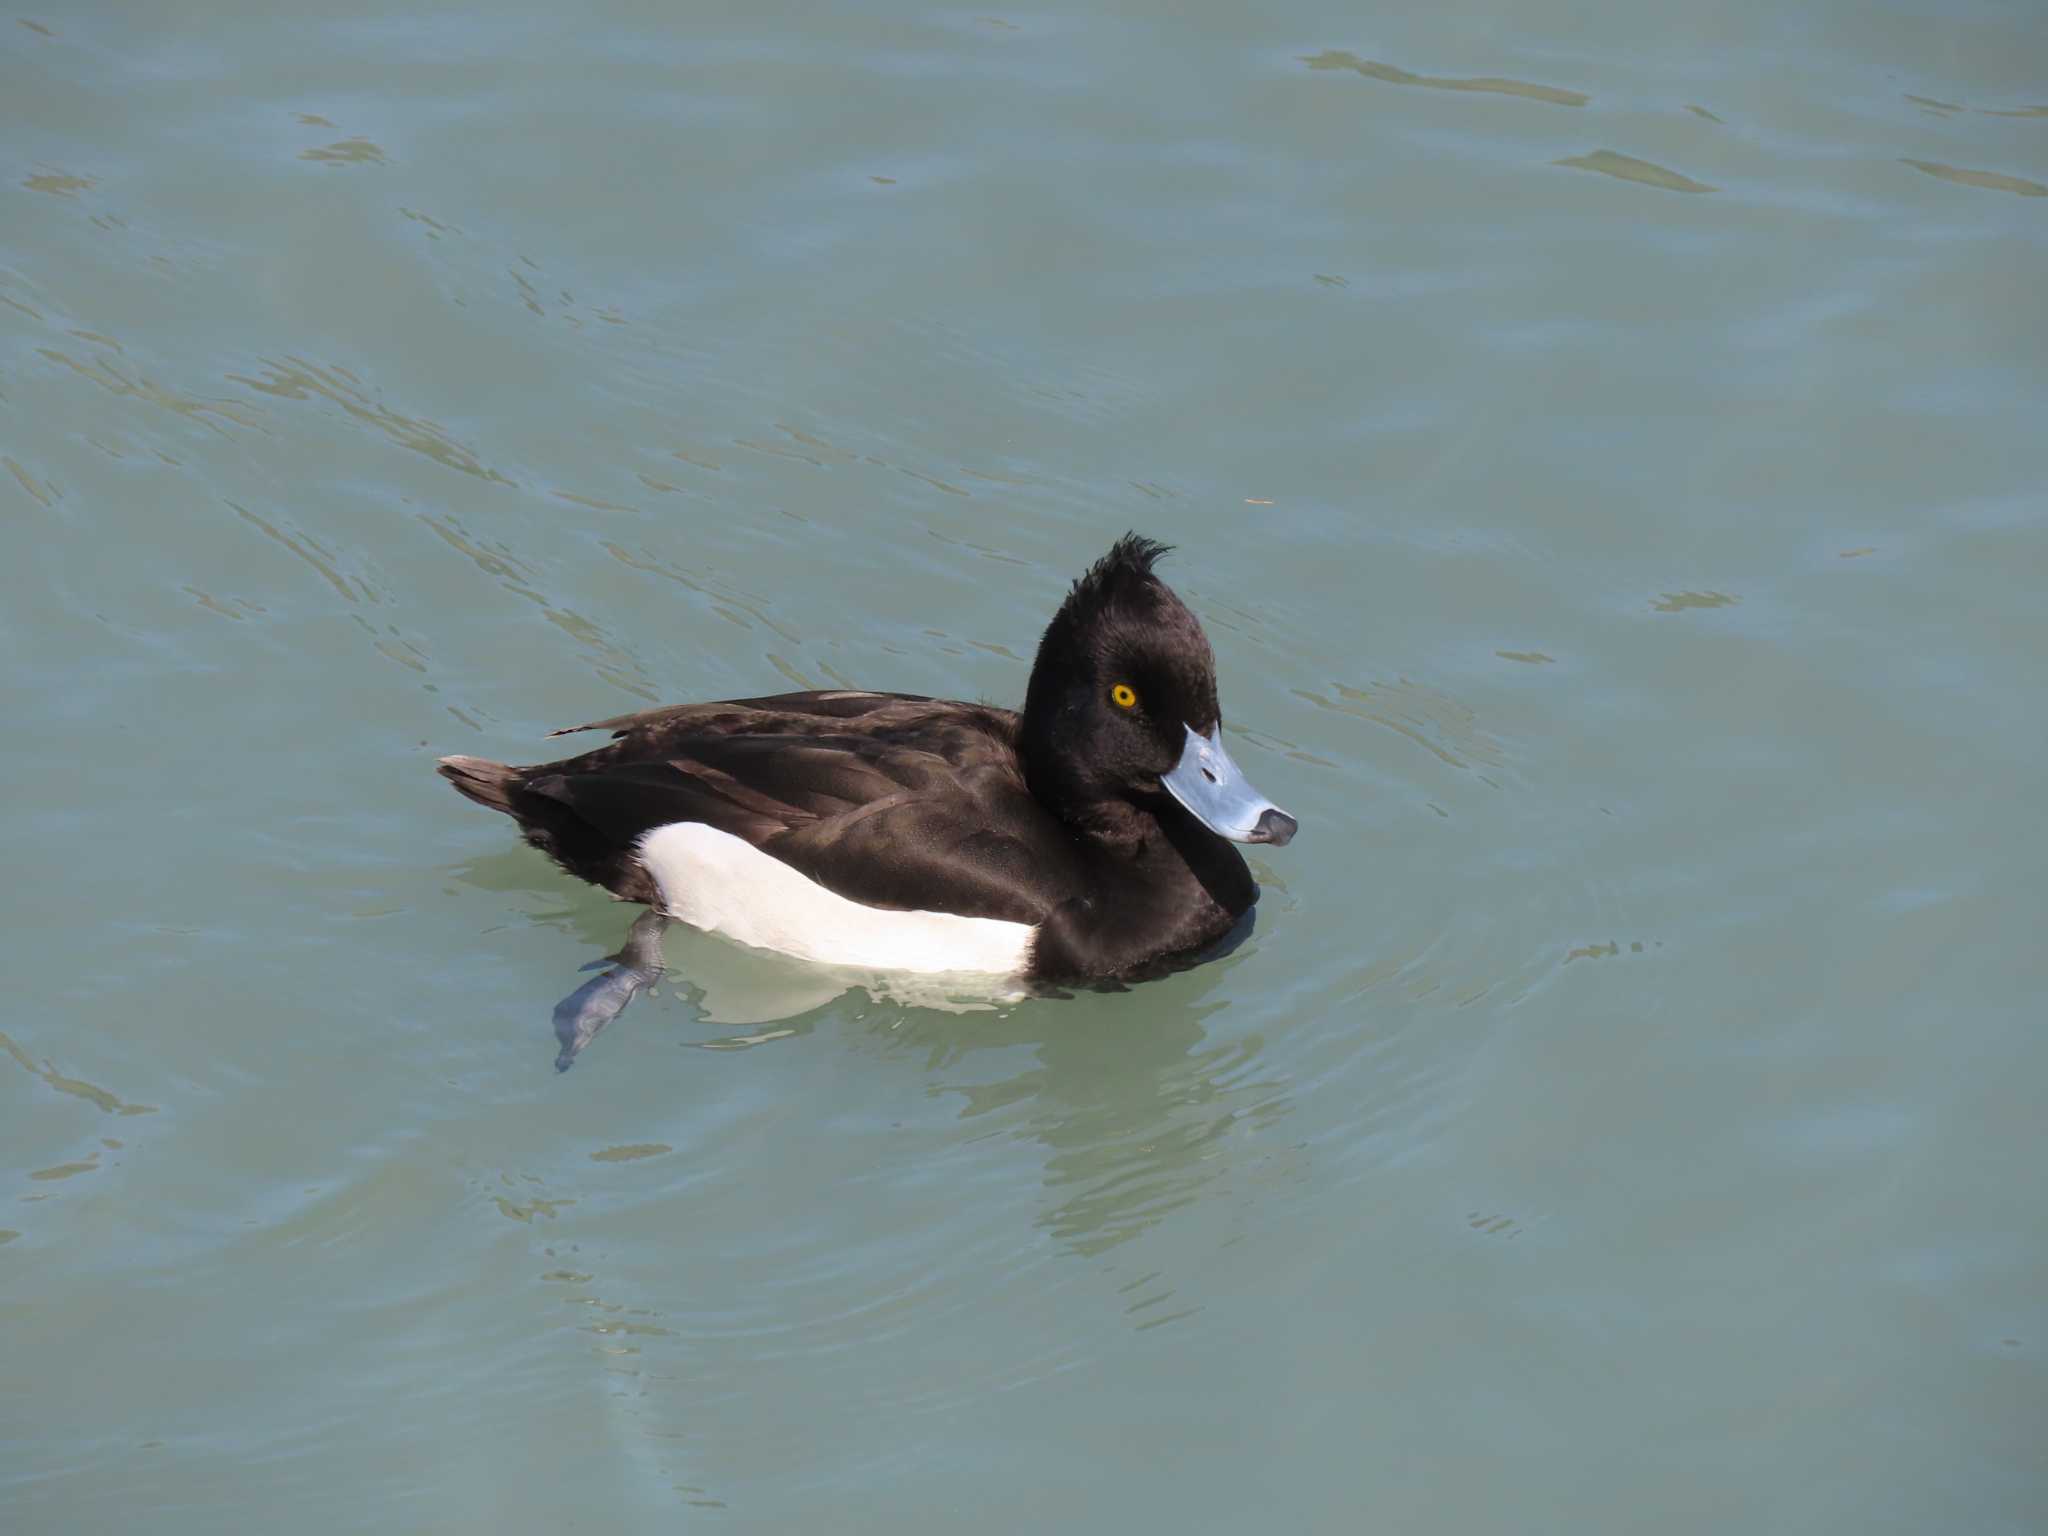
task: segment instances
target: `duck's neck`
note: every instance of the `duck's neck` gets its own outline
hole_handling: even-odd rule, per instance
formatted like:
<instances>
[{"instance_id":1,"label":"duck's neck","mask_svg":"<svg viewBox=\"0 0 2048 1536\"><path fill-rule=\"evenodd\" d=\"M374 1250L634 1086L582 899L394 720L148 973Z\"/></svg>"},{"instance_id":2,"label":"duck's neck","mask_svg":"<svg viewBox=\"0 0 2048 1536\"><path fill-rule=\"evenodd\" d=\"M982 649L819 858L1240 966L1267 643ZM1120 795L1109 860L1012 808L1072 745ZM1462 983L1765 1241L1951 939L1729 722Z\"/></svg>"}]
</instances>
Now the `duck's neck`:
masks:
<instances>
[{"instance_id":1,"label":"duck's neck","mask_svg":"<svg viewBox=\"0 0 2048 1536\"><path fill-rule=\"evenodd\" d=\"M1026 783L1035 799L1054 810L1072 824L1081 825L1090 819L1086 814L1097 797L1082 780L1071 747L1088 702L1085 686L1062 688L1051 679L1062 669L1048 663L1047 652L1055 647L1055 634L1049 630L1040 648L1027 689L1018 738L1018 751Z\"/></svg>"}]
</instances>

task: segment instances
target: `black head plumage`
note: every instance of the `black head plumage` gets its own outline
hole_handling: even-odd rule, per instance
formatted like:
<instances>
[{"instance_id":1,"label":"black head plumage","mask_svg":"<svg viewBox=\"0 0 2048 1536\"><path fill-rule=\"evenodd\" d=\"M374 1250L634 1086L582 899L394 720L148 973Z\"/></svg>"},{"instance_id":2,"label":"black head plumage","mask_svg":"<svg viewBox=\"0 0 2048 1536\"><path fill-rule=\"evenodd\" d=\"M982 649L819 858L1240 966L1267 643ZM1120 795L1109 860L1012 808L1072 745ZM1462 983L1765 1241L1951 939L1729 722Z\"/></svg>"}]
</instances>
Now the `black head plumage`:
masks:
<instances>
[{"instance_id":1,"label":"black head plumage","mask_svg":"<svg viewBox=\"0 0 2048 1536\"><path fill-rule=\"evenodd\" d=\"M1041 800L1076 813L1096 802L1157 794L1159 775L1178 759L1188 726L1208 734L1219 721L1213 653L1197 618L1153 570L1171 546L1133 532L1124 535L1076 581L1043 634L1028 685L1020 744L1028 781Z\"/></svg>"}]
</instances>

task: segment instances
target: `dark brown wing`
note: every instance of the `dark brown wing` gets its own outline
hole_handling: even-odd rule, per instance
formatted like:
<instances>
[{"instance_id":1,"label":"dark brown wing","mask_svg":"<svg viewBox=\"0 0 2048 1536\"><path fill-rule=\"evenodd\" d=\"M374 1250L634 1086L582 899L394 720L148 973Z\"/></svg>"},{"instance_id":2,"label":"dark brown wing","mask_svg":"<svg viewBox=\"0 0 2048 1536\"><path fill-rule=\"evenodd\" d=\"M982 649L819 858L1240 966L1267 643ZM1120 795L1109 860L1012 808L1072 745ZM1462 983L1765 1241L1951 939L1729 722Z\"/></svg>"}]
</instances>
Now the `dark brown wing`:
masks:
<instances>
[{"instance_id":1,"label":"dark brown wing","mask_svg":"<svg viewBox=\"0 0 2048 1536\"><path fill-rule=\"evenodd\" d=\"M702 822L742 838L848 899L884 908L937 910L1034 924L1082 887L1072 837L1025 789L1014 753L1016 718L1011 712L914 696L831 692L674 707L603 721L578 729L611 729L615 741L581 757L525 770L524 791L562 809L612 848L629 850L648 830L675 822Z\"/></svg>"}]
</instances>

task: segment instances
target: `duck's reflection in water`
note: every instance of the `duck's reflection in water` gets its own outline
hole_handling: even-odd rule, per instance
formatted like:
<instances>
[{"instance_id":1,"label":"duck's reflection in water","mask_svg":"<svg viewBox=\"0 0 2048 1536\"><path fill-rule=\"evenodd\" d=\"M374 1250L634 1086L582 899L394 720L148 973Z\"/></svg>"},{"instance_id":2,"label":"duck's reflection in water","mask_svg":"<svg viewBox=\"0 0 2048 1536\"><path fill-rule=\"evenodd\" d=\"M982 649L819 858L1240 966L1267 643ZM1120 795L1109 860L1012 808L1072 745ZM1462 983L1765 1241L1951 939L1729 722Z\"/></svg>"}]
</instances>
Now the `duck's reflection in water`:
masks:
<instances>
[{"instance_id":1,"label":"duck's reflection in water","mask_svg":"<svg viewBox=\"0 0 2048 1536\"><path fill-rule=\"evenodd\" d=\"M1035 1140L1045 1148L1044 1179L1053 1201L1037 1222L1070 1251L1089 1256L1116 1247L1196 1199L1241 1162L1232 1149L1262 1158L1274 1143L1262 1133L1292 1107L1281 1081L1261 1070L1262 1036L1241 1032L1212 1041L1205 1023L1230 1005L1220 984L1245 957L1234 953L1252 935L1253 913L1201 961L1120 997L1097 992L1032 998L1001 978L888 974L818 967L734 945L645 912L632 924L625 944L596 976L556 1005L557 1067L565 1069L628 1004L665 977L699 1019L726 1032L688 1043L702 1050L731 1051L812 1037L822 1025L843 1026L845 1010L820 1011L850 991L864 992L874 1005L858 1009L861 1047L920 1060L932 1096L958 1098L961 1120L986 1122L986 1133ZM460 878L492 888L560 891L537 861L522 853L475 861ZM532 920L568 928L596 948L622 913L616 904L592 900Z\"/></svg>"},{"instance_id":2,"label":"duck's reflection in water","mask_svg":"<svg viewBox=\"0 0 2048 1536\"><path fill-rule=\"evenodd\" d=\"M1027 1134L1045 1147L1044 1182L1053 1201L1037 1221L1067 1249L1083 1255L1097 1254L1121 1244L1213 1189L1238 1161L1230 1153L1266 1145L1258 1133L1285 1115L1291 1105L1280 1083L1259 1071L1263 1042L1256 1034L1212 1042L1204 1024L1227 1004L1192 1001L1121 1022L1036 1009L1030 1022L1014 1019L975 1037L935 1074L939 1091L959 1096L963 1120L1015 1118L1014 1134ZM1034 1063L1006 1076L976 1080L974 1058L984 1046L1002 1042L1031 1044Z\"/></svg>"},{"instance_id":3,"label":"duck's reflection in water","mask_svg":"<svg viewBox=\"0 0 2048 1536\"><path fill-rule=\"evenodd\" d=\"M1205 963L1147 983L1129 996L1101 992L1031 998L989 977L979 991L971 978L836 973L747 950L678 927L668 933L671 975L705 1018L732 1031L696 1044L705 1049L731 1050L806 1037L844 1017L818 1011L850 990L864 991L877 1006L863 1010L861 1046L920 1062L932 1096L957 1099L960 1120L982 1122L989 1134L1034 1140L1045 1148L1044 1179L1053 1201L1037 1222L1070 1251L1090 1256L1118 1246L1194 1200L1236 1165L1234 1147L1262 1156L1272 1143L1260 1133L1290 1110L1283 1084L1259 1069L1264 1040L1254 1032L1211 1041L1206 1022L1230 1006L1218 993L1253 925L1249 915Z\"/></svg>"}]
</instances>

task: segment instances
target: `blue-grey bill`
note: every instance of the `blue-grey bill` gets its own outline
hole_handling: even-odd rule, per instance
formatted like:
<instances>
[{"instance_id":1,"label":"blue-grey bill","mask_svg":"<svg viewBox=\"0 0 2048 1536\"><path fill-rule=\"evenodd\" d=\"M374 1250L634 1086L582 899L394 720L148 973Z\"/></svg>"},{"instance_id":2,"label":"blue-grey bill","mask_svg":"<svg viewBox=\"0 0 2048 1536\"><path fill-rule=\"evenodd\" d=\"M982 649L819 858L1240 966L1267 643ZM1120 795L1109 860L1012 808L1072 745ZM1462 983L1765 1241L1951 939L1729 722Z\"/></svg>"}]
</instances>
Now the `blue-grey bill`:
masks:
<instances>
[{"instance_id":1,"label":"blue-grey bill","mask_svg":"<svg viewBox=\"0 0 2048 1536\"><path fill-rule=\"evenodd\" d=\"M1220 725L1207 737L1186 726L1186 742L1179 763L1160 780L1169 793L1207 828L1221 836L1240 842L1282 844L1291 840L1299 824L1260 793L1248 781L1220 743Z\"/></svg>"}]
</instances>

